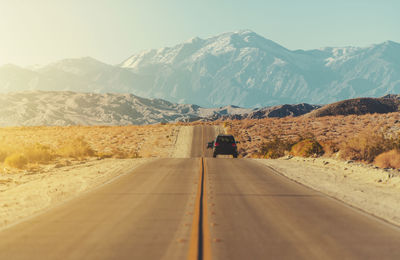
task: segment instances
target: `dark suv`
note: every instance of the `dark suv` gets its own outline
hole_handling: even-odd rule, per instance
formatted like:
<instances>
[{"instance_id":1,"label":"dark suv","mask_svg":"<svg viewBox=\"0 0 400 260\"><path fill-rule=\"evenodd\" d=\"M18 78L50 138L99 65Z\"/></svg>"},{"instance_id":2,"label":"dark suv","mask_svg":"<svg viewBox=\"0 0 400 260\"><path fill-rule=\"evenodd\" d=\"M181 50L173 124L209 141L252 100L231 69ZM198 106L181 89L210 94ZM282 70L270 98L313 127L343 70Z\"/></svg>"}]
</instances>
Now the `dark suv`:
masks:
<instances>
[{"instance_id":1,"label":"dark suv","mask_svg":"<svg viewBox=\"0 0 400 260\"><path fill-rule=\"evenodd\" d=\"M215 157L220 154L223 155L231 155L234 157L232 158L237 158L238 154L237 147L237 143L232 135L218 135L214 141L208 143L208 148L212 148L213 150L213 157Z\"/></svg>"}]
</instances>

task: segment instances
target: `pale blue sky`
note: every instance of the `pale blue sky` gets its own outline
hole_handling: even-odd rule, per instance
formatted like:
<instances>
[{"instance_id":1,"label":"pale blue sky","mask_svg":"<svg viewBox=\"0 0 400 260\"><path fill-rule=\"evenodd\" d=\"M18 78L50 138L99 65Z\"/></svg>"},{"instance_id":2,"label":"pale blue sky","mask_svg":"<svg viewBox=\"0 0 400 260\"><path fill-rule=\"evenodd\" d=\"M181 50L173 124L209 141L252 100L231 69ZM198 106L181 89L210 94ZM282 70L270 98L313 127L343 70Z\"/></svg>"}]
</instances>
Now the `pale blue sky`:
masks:
<instances>
[{"instance_id":1,"label":"pale blue sky","mask_svg":"<svg viewBox=\"0 0 400 260\"><path fill-rule=\"evenodd\" d=\"M144 49L172 46L195 36L206 38L223 32L249 29L290 49L311 49L329 46L364 46L389 40L400 42L400 1L392 0L378 0L374 1L350 0L291 0L205 0L199 1L187 0L8 0L0 0L0 64L11 63L24 66L35 64L44 64L65 58L75 58L85 56L90 56L110 64L116 64L133 54Z\"/></svg>"}]
</instances>

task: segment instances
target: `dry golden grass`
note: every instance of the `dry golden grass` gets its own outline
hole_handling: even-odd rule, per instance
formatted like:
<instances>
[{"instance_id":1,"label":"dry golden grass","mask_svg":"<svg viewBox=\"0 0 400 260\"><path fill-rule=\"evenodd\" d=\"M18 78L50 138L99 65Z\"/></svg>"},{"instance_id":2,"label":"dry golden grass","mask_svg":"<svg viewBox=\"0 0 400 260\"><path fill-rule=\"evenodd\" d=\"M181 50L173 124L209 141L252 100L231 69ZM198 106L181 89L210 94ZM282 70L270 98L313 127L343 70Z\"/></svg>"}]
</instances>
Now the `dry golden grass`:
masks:
<instances>
[{"instance_id":1,"label":"dry golden grass","mask_svg":"<svg viewBox=\"0 0 400 260\"><path fill-rule=\"evenodd\" d=\"M24 149L24 154L30 163L43 163L43 164L51 162L56 156L55 152L47 146L39 144L35 144Z\"/></svg>"},{"instance_id":2,"label":"dry golden grass","mask_svg":"<svg viewBox=\"0 0 400 260\"><path fill-rule=\"evenodd\" d=\"M127 158L150 157L160 157L167 156L170 151L173 147L179 127L178 125L170 124L165 124L161 125L133 126L80 126L58 127L10 127L0 128L0 166L3 164L8 167L21 168L19 169L31 168L35 165L42 164L56 163L63 158L69 158L73 160L84 160L89 157L106 158Z\"/></svg>"},{"instance_id":3,"label":"dry golden grass","mask_svg":"<svg viewBox=\"0 0 400 260\"><path fill-rule=\"evenodd\" d=\"M349 160L355 160L367 162L369 163L373 161L375 157L382 153L394 148L395 144L394 140L385 136L384 130L377 130L367 129L353 137L343 141L339 146L339 154L341 158Z\"/></svg>"},{"instance_id":4,"label":"dry golden grass","mask_svg":"<svg viewBox=\"0 0 400 260\"><path fill-rule=\"evenodd\" d=\"M291 148L291 149L290 153L295 156L306 157L314 157L321 156L324 152L322 147L319 143L319 142L314 139L304 139L294 144Z\"/></svg>"},{"instance_id":5,"label":"dry golden grass","mask_svg":"<svg viewBox=\"0 0 400 260\"><path fill-rule=\"evenodd\" d=\"M228 133L234 134L237 140L241 141L239 148L241 155L245 157L266 157L265 144L273 145L274 140L279 139L281 144L286 147L288 143L294 144L301 140L312 138L316 140L322 147L326 156L334 156L338 155L344 159L353 159L368 162L372 162L380 153L388 151L399 146L400 120L400 112L395 113L339 116L331 116L315 118L299 117L273 118L246 120L235 120L220 122ZM285 152L279 151L278 155L283 155L287 154L287 148L284 148ZM272 157L276 156L274 153Z\"/></svg>"},{"instance_id":6,"label":"dry golden grass","mask_svg":"<svg viewBox=\"0 0 400 260\"><path fill-rule=\"evenodd\" d=\"M4 164L7 166L16 168L21 169L25 168L28 162L28 160L26 156L23 155L25 154L19 153L14 153L6 157L5 161L4 159Z\"/></svg>"},{"instance_id":7,"label":"dry golden grass","mask_svg":"<svg viewBox=\"0 0 400 260\"><path fill-rule=\"evenodd\" d=\"M62 157L69 158L81 159L94 156L96 153L84 139L83 137L80 137L67 141L63 144L57 149L56 154Z\"/></svg>"},{"instance_id":8,"label":"dry golden grass","mask_svg":"<svg viewBox=\"0 0 400 260\"><path fill-rule=\"evenodd\" d=\"M379 167L384 168L400 168L400 151L396 149L394 149L387 152L385 152L377 156L374 160L374 164Z\"/></svg>"},{"instance_id":9,"label":"dry golden grass","mask_svg":"<svg viewBox=\"0 0 400 260\"><path fill-rule=\"evenodd\" d=\"M257 155L259 157L271 159L275 159L284 156L290 149L293 144L292 142L285 140L280 139L279 137L275 136L274 139L266 141L261 144L260 150Z\"/></svg>"}]
</instances>

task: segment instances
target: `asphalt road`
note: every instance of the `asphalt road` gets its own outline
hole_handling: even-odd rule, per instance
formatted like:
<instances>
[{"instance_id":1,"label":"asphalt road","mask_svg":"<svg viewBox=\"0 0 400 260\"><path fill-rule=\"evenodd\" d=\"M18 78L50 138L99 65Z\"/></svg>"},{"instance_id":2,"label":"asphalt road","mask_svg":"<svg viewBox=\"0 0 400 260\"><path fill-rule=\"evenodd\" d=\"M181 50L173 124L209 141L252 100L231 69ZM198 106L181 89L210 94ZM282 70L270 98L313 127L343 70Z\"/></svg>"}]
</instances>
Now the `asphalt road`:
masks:
<instances>
[{"instance_id":1,"label":"asphalt road","mask_svg":"<svg viewBox=\"0 0 400 260\"><path fill-rule=\"evenodd\" d=\"M0 259L163 259L185 259L187 254L192 220L193 203L197 190L199 159L161 159L138 168L133 173L122 177L112 183L34 218L15 226L0 233Z\"/></svg>"},{"instance_id":2,"label":"asphalt road","mask_svg":"<svg viewBox=\"0 0 400 260\"><path fill-rule=\"evenodd\" d=\"M215 133L212 127L196 126L193 140L192 159L160 159L140 167L109 184L66 203L38 216L0 232L0 259L186 259L193 240L193 231L196 201L199 191L200 156L205 155L204 188L203 199L208 209L202 212L206 215L202 228L210 235L204 236L211 245L210 253L213 259L400 259L400 233L399 229L289 180L265 166L251 160L242 159L210 158L210 151L205 149L205 144L214 138Z\"/></svg>"},{"instance_id":3,"label":"asphalt road","mask_svg":"<svg viewBox=\"0 0 400 260\"><path fill-rule=\"evenodd\" d=\"M214 259L400 259L400 233L399 229L349 207L339 202L291 181L260 164L246 159L217 159L206 159L207 183L208 191L209 216L212 244L212 254Z\"/></svg>"}]
</instances>

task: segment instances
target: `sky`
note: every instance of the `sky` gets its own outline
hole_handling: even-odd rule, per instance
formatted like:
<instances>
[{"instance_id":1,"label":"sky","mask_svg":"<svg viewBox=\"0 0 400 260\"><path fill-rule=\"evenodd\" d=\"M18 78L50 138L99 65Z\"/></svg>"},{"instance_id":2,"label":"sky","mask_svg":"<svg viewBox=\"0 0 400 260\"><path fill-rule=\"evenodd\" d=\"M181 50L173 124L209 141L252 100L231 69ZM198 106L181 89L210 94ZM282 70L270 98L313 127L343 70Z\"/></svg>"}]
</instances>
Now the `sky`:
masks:
<instances>
[{"instance_id":1,"label":"sky","mask_svg":"<svg viewBox=\"0 0 400 260\"><path fill-rule=\"evenodd\" d=\"M110 64L118 64L133 54L143 50L173 46L196 36L206 38L226 32L249 29L289 49L312 49L324 47L358 46L363 47L389 40L400 42L400 1L396 0L275 0L159 0L0 0L0 65L10 63L21 66L44 65L65 58L76 58L89 56Z\"/></svg>"}]
</instances>

